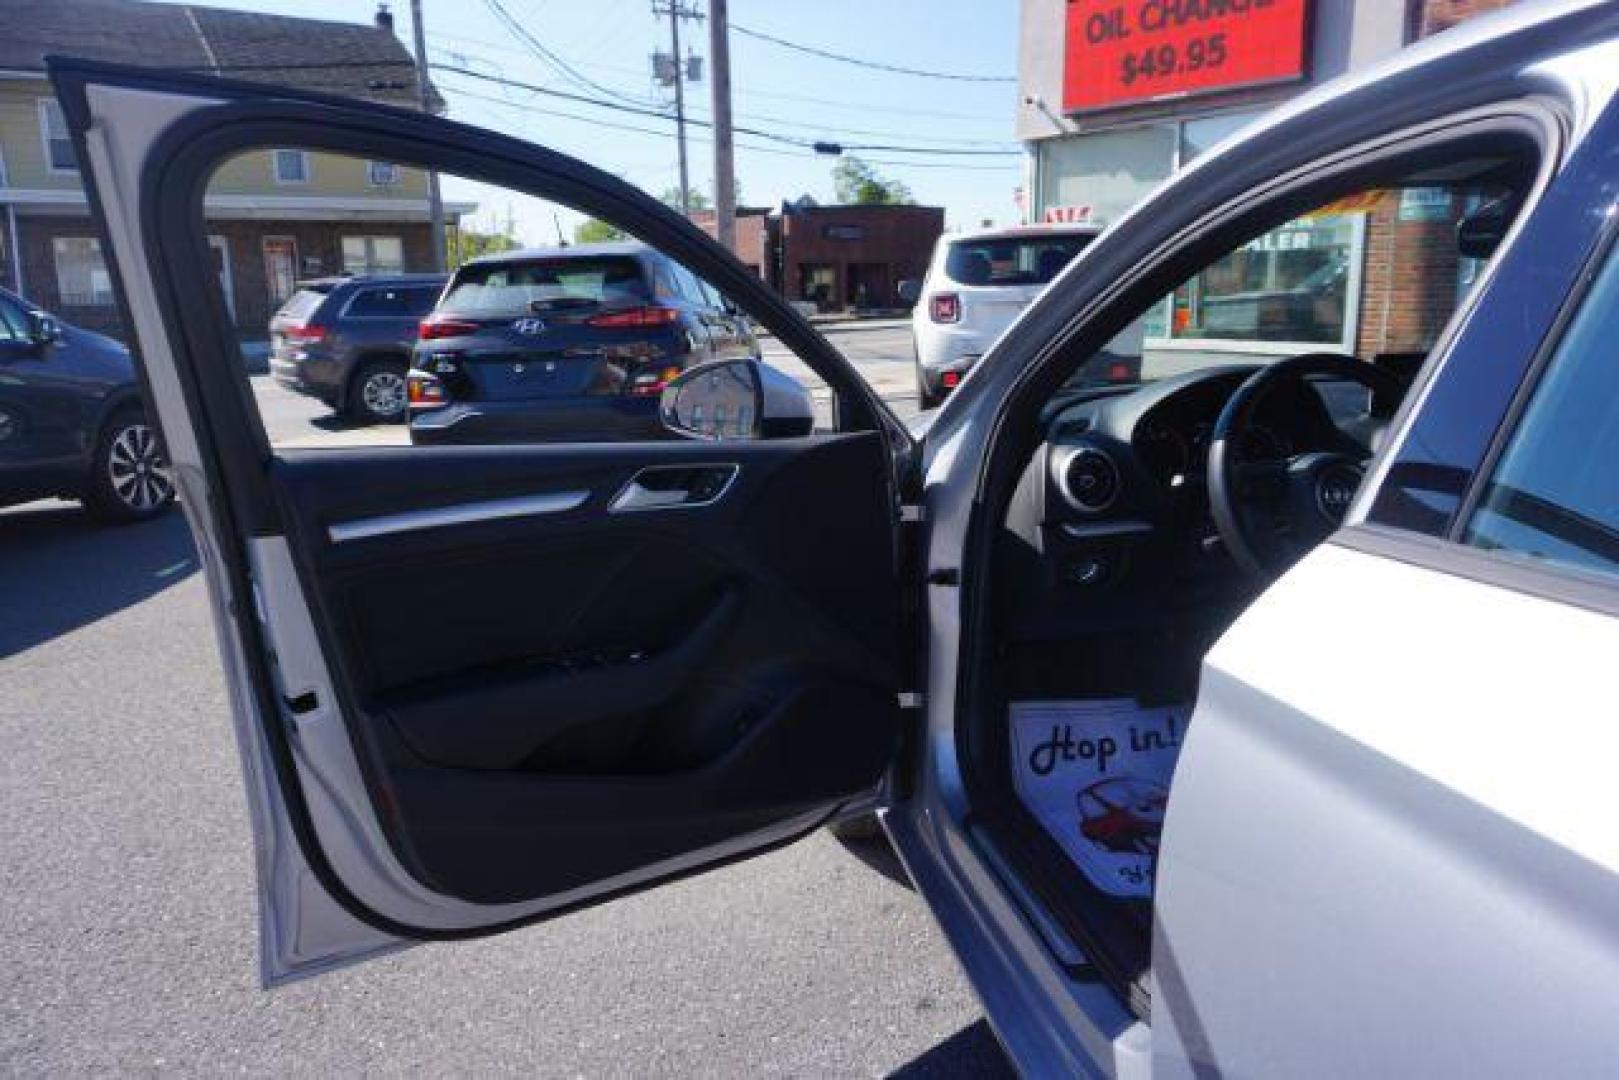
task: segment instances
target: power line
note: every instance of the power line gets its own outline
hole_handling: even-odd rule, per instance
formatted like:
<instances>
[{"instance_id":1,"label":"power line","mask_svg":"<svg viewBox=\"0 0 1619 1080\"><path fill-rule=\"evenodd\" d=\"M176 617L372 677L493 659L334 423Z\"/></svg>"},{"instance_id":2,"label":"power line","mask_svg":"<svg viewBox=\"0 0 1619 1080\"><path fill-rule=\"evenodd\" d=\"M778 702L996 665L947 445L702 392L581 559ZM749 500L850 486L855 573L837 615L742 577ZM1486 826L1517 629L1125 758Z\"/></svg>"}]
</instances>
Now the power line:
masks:
<instances>
[{"instance_id":1,"label":"power line","mask_svg":"<svg viewBox=\"0 0 1619 1080\"><path fill-rule=\"evenodd\" d=\"M506 8L500 0L484 0L486 6L495 17L507 27L519 41L526 45L531 53L545 61L565 77L577 85L618 100L643 105L648 103L644 100L631 97L593 80L582 74L533 36Z\"/></svg>"},{"instance_id":2,"label":"power line","mask_svg":"<svg viewBox=\"0 0 1619 1080\"><path fill-rule=\"evenodd\" d=\"M977 83L1017 83L1016 77L974 75L938 72L899 66L853 57L798 43L733 23L730 28L738 33L794 51L851 65L898 74L951 81Z\"/></svg>"},{"instance_id":3,"label":"power line","mask_svg":"<svg viewBox=\"0 0 1619 1080\"><path fill-rule=\"evenodd\" d=\"M1005 118L1001 115L978 114L890 105L869 101L856 101L826 98L739 86L735 91L737 96L796 102L834 109L856 110L869 113L883 113L982 123L1004 124ZM518 55L528 55L527 51L509 45L466 36L435 31L430 37ZM642 74L642 69L593 61L572 61L576 66L629 74ZM445 48L447 54L465 56L461 50Z\"/></svg>"},{"instance_id":4,"label":"power line","mask_svg":"<svg viewBox=\"0 0 1619 1080\"><path fill-rule=\"evenodd\" d=\"M653 129L555 109L542 108L529 103L483 94L457 86L441 85L446 92L473 100L522 111L526 114L542 115L584 123L597 127L659 137L673 138L673 131ZM869 163L903 168L924 169L949 169L963 171L1004 172L1019 169L1018 164L986 165L908 161L877 158L861 158ZM800 160L821 159L825 157L807 149L787 149L738 141L737 146L750 152ZM691 135L691 141L709 145L713 141L700 135Z\"/></svg>"},{"instance_id":5,"label":"power line","mask_svg":"<svg viewBox=\"0 0 1619 1080\"><path fill-rule=\"evenodd\" d=\"M649 108L624 104L548 88L503 76L491 75L460 66L434 62L430 66L435 70L458 74L465 77L602 108L673 122L673 118L662 112ZM839 151L858 151L871 150L879 152L925 154L938 156L1003 157L1015 155L1018 151L981 150L880 144L835 143ZM827 141L787 136L755 128L736 126L735 131L795 147L811 149ZM692 126L712 128L712 121L694 118L687 121Z\"/></svg>"},{"instance_id":6,"label":"power line","mask_svg":"<svg viewBox=\"0 0 1619 1080\"><path fill-rule=\"evenodd\" d=\"M813 132L825 132L827 125L759 113L738 111L735 115L741 118ZM996 146L1011 150L1015 145L1015 140L1007 139L921 137L916 145L926 144L980 146ZM837 126L844 134L889 138L906 138L907 134L890 130L878 130ZM446 63L458 63L464 65L477 59L464 52L440 45L436 50L444 59ZM479 44L468 39L457 39Z\"/></svg>"}]
</instances>

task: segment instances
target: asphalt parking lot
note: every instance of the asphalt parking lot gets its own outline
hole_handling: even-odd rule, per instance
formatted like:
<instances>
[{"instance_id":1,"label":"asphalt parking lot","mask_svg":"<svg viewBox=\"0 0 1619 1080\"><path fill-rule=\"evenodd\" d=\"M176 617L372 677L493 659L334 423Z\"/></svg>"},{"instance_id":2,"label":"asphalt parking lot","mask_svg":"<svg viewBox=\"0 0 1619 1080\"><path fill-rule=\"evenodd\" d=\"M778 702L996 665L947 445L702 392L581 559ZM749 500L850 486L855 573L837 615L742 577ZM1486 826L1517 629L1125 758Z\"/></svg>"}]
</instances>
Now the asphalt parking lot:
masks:
<instances>
[{"instance_id":1,"label":"asphalt parking lot","mask_svg":"<svg viewBox=\"0 0 1619 1080\"><path fill-rule=\"evenodd\" d=\"M997 1075L1008 1068L940 935L883 846L849 852L823 832L768 856L494 940L425 947L269 994L258 989L251 850L223 683L197 565L180 515L117 530L97 527L73 504L47 502L0 512L0 807L0 1072L13 1075L155 1072L307 1075L337 1072L583 1075ZM863 370L909 379L909 362L879 355L894 332L865 328ZM286 394L270 424L318 434L319 407Z\"/></svg>"}]
</instances>

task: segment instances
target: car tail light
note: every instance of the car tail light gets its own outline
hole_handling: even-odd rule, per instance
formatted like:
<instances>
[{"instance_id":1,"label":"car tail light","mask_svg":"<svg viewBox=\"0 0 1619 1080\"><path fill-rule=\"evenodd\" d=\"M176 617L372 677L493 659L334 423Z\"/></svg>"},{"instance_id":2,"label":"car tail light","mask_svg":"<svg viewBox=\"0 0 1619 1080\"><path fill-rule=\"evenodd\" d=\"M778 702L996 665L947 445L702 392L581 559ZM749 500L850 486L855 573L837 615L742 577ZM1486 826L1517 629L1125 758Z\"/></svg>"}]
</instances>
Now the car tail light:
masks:
<instances>
[{"instance_id":1,"label":"car tail light","mask_svg":"<svg viewBox=\"0 0 1619 1080\"><path fill-rule=\"evenodd\" d=\"M294 344L303 345L319 343L327 338L328 330L323 326L317 326L305 325L288 327L283 330L283 334L286 340Z\"/></svg>"},{"instance_id":2,"label":"car tail light","mask_svg":"<svg viewBox=\"0 0 1619 1080\"><path fill-rule=\"evenodd\" d=\"M959 322L961 315L960 295L953 293L940 293L933 295L930 299L930 318L937 323L952 323Z\"/></svg>"},{"instance_id":3,"label":"car tail light","mask_svg":"<svg viewBox=\"0 0 1619 1080\"><path fill-rule=\"evenodd\" d=\"M943 387L947 389L953 389L958 386L961 380L961 372L957 371L946 371L942 373L941 380Z\"/></svg>"},{"instance_id":4,"label":"car tail light","mask_svg":"<svg viewBox=\"0 0 1619 1080\"><path fill-rule=\"evenodd\" d=\"M651 305L599 314L586 320L587 325L595 328L614 329L634 329L662 327L672 325L680 321L681 315L679 309Z\"/></svg>"},{"instance_id":5,"label":"car tail light","mask_svg":"<svg viewBox=\"0 0 1619 1080\"><path fill-rule=\"evenodd\" d=\"M444 384L437 376L414 368L407 375L407 395L408 403L413 406L432 406L444 404L447 400Z\"/></svg>"},{"instance_id":6,"label":"car tail light","mask_svg":"<svg viewBox=\"0 0 1619 1080\"><path fill-rule=\"evenodd\" d=\"M635 375L627 389L627 393L633 396L654 396L660 394L666 385L682 372L678 366L667 366L659 370L641 372Z\"/></svg>"},{"instance_id":7,"label":"car tail light","mask_svg":"<svg viewBox=\"0 0 1619 1080\"><path fill-rule=\"evenodd\" d=\"M434 340L469 335L477 332L480 327L476 323L435 315L422 321L419 326L419 340Z\"/></svg>"}]
</instances>

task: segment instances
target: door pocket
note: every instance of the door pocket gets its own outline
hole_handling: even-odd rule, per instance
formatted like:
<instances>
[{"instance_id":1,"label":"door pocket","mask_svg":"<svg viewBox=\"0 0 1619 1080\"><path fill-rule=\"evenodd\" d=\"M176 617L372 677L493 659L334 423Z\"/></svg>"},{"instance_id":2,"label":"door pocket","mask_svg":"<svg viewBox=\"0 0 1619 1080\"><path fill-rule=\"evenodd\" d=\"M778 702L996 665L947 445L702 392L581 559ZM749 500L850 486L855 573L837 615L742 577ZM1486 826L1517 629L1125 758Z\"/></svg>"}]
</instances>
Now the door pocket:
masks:
<instances>
[{"instance_id":1,"label":"door pocket","mask_svg":"<svg viewBox=\"0 0 1619 1080\"><path fill-rule=\"evenodd\" d=\"M688 675L720 644L740 609L740 591L728 585L689 631L675 636L673 645L657 649L650 643L630 643L527 659L496 675L485 672L401 689L388 695L383 706L409 748L426 761L441 766L475 769L516 769L552 740L574 729L642 714L671 700L682 688Z\"/></svg>"}]
</instances>

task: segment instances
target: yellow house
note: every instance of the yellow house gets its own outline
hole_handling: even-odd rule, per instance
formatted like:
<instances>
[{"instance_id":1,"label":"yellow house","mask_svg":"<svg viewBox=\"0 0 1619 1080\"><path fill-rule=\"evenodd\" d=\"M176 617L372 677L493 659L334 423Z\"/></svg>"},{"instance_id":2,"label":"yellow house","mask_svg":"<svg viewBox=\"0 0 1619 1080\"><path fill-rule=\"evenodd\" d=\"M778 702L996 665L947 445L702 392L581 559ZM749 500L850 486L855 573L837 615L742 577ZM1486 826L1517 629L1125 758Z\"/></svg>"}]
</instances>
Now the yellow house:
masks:
<instances>
[{"instance_id":1,"label":"yellow house","mask_svg":"<svg viewBox=\"0 0 1619 1080\"><path fill-rule=\"evenodd\" d=\"M149 63L406 105L417 105L414 69L384 7L371 24L351 24L131 0L61 0L35 9L28 34L0 39L0 282L72 323L119 333L118 311L67 131L43 72L43 57L57 53L134 64ZM339 273L391 273L433 270L426 175L417 169L294 148L252 151L220 167L204 203L224 296L244 337L263 336L269 317L299 279ZM446 205L447 220L472 211L471 204ZM298 58L278 69L273 57Z\"/></svg>"}]
</instances>

